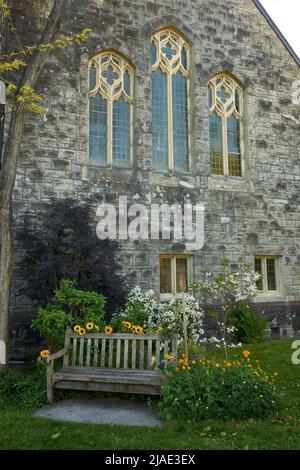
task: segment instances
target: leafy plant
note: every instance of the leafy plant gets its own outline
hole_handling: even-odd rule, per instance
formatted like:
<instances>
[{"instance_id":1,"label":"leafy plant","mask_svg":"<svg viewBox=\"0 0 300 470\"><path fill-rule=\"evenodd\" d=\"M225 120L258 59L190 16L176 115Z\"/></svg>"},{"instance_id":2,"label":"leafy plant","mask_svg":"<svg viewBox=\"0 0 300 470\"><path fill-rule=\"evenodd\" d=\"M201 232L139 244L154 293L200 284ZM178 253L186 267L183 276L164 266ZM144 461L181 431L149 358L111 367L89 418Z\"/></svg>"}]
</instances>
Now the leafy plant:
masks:
<instances>
[{"instance_id":1,"label":"leafy plant","mask_svg":"<svg viewBox=\"0 0 300 470\"><path fill-rule=\"evenodd\" d=\"M137 286L129 292L124 308L113 316L113 324L115 329L118 329L123 321L127 321L141 326L151 333L156 331L166 337L177 338L179 345L183 340L184 332L183 311L185 311L186 317L186 324L188 337L197 341L201 334L203 334L202 325L203 312L193 296L186 294L163 304L160 303L152 289L144 292Z\"/></svg>"},{"instance_id":2,"label":"leafy plant","mask_svg":"<svg viewBox=\"0 0 300 470\"><path fill-rule=\"evenodd\" d=\"M231 323L235 328L235 335L239 342L246 343L253 343L260 342L264 341L264 331L267 326L267 319L260 314L254 313L250 306L246 302L242 301L237 304L236 308L232 312L231 319Z\"/></svg>"},{"instance_id":3,"label":"leafy plant","mask_svg":"<svg viewBox=\"0 0 300 470\"><path fill-rule=\"evenodd\" d=\"M49 304L45 307L38 310L37 316L32 322L33 329L39 333L44 338L48 339L51 349L61 345L63 342L66 329L76 322L85 323L89 322L96 323L100 327L104 327L105 304L106 300L103 295L95 292L84 291L76 288L76 282L72 280L63 279L60 283L59 289L55 289L55 303Z\"/></svg>"},{"instance_id":4,"label":"leafy plant","mask_svg":"<svg viewBox=\"0 0 300 470\"><path fill-rule=\"evenodd\" d=\"M31 325L34 330L39 333L40 336L47 339L49 343L51 350L55 349L56 345L61 346L63 342L66 329L71 325L74 320L71 314L68 313L64 310L58 305L49 304L45 308L41 308L38 310L37 317L32 321Z\"/></svg>"},{"instance_id":5,"label":"leafy plant","mask_svg":"<svg viewBox=\"0 0 300 470\"><path fill-rule=\"evenodd\" d=\"M213 344L213 339L220 348L220 344L224 349L226 360L228 359L228 348L234 345L229 343L231 336L234 331L234 326L231 325L230 320L233 311L239 302L247 300L257 294L257 280L260 279L260 274L253 270L251 266L246 264L239 264L234 270L230 270L228 260L224 259L221 263L223 274L215 274L206 270L203 271L203 279L192 285L190 289L193 294L201 306L207 306L208 309L217 311L218 316L218 320L214 322L213 328L216 332L202 338L202 343Z\"/></svg>"},{"instance_id":6,"label":"leafy plant","mask_svg":"<svg viewBox=\"0 0 300 470\"><path fill-rule=\"evenodd\" d=\"M42 406L47 402L46 389L46 376L44 364L38 363L37 364L33 371L21 372L8 368L0 370L0 409L33 409Z\"/></svg>"},{"instance_id":7,"label":"leafy plant","mask_svg":"<svg viewBox=\"0 0 300 470\"><path fill-rule=\"evenodd\" d=\"M275 415L282 406L277 390L274 379L264 372L258 364L252 364L248 358L237 361L221 363L208 360L188 361L184 356L180 361L176 369L170 365L167 369L167 381L163 388L162 399L158 405L160 415L167 420L176 418L197 421L207 419L222 419L222 420L255 418L260 419Z\"/></svg>"}]
</instances>

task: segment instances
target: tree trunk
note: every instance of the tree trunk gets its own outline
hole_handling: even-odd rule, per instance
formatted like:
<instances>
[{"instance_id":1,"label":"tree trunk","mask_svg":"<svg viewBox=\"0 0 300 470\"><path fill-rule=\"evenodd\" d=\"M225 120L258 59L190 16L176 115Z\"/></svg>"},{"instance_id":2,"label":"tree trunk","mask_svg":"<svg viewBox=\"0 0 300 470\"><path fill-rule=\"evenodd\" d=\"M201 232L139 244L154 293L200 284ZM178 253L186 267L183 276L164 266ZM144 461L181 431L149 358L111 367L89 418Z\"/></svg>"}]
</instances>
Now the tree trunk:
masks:
<instances>
[{"instance_id":1,"label":"tree trunk","mask_svg":"<svg viewBox=\"0 0 300 470\"><path fill-rule=\"evenodd\" d=\"M18 156L23 136L26 117L26 111L21 104L14 103L6 144L2 159L2 164L0 172L0 218L1 222L0 227L0 366L7 366L8 356L9 314L10 294L12 275L13 249L12 212L12 204L13 190L16 176ZM48 44L54 40L60 28L62 20L63 13L69 0L55 0L50 14L40 39L39 43ZM34 88L40 73L45 63L47 52L41 52L36 49L28 65L24 70L18 84L18 89L27 86Z\"/></svg>"}]
</instances>

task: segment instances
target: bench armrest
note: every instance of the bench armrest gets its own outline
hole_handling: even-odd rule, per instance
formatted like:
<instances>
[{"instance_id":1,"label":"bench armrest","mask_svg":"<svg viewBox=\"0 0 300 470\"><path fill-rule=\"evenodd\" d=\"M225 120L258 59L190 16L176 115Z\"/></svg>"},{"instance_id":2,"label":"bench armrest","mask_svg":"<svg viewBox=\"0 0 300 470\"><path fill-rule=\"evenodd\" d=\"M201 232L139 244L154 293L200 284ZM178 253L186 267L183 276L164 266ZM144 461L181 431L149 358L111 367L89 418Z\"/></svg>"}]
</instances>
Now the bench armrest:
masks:
<instances>
[{"instance_id":1,"label":"bench armrest","mask_svg":"<svg viewBox=\"0 0 300 470\"><path fill-rule=\"evenodd\" d=\"M56 359L63 357L67 352L69 348L68 347L64 347L63 349L55 353L48 356L47 359L47 365Z\"/></svg>"}]
</instances>

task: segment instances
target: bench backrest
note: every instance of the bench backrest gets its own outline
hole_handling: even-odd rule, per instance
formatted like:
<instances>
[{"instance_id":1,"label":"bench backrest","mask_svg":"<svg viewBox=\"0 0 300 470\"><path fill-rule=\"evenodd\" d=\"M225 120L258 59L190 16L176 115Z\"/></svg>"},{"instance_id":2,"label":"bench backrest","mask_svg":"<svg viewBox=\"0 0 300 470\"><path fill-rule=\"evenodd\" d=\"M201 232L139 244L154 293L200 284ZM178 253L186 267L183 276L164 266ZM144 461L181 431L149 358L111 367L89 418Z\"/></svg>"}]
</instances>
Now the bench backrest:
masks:
<instances>
[{"instance_id":1,"label":"bench backrest","mask_svg":"<svg viewBox=\"0 0 300 470\"><path fill-rule=\"evenodd\" d=\"M101 333L93 333L82 336L72 332L66 332L65 347L69 349L64 358L64 366L79 367L104 368L152 370L160 365L164 367L168 361L164 361L164 355L170 355L174 357L175 362L177 359L177 341L163 338L159 335L143 335L115 333L110 335Z\"/></svg>"}]
</instances>

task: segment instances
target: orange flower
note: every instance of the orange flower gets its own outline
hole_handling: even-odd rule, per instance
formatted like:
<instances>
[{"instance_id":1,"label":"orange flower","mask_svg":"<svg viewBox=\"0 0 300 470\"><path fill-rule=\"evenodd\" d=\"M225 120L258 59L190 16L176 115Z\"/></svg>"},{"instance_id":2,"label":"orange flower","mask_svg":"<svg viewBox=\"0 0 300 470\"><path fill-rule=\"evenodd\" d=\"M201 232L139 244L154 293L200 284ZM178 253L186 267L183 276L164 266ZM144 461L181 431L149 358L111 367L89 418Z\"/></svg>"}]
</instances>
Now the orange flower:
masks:
<instances>
[{"instance_id":1,"label":"orange flower","mask_svg":"<svg viewBox=\"0 0 300 470\"><path fill-rule=\"evenodd\" d=\"M248 358L249 357L251 353L248 351L243 351L242 353L245 358Z\"/></svg>"},{"instance_id":2,"label":"orange flower","mask_svg":"<svg viewBox=\"0 0 300 470\"><path fill-rule=\"evenodd\" d=\"M228 367L232 367L232 364L230 362L226 362L225 366L226 365Z\"/></svg>"},{"instance_id":3,"label":"orange flower","mask_svg":"<svg viewBox=\"0 0 300 470\"><path fill-rule=\"evenodd\" d=\"M175 371L178 373L180 370L180 368L176 367Z\"/></svg>"},{"instance_id":4,"label":"orange flower","mask_svg":"<svg viewBox=\"0 0 300 470\"><path fill-rule=\"evenodd\" d=\"M49 350L42 350L40 353L40 357L44 359L46 359L49 355Z\"/></svg>"},{"instance_id":5,"label":"orange flower","mask_svg":"<svg viewBox=\"0 0 300 470\"><path fill-rule=\"evenodd\" d=\"M164 359L170 360L174 359L174 356L167 354L165 354L164 357Z\"/></svg>"},{"instance_id":6,"label":"orange flower","mask_svg":"<svg viewBox=\"0 0 300 470\"><path fill-rule=\"evenodd\" d=\"M113 333L113 328L110 326L105 326L105 333L110 335L111 334Z\"/></svg>"}]
</instances>

